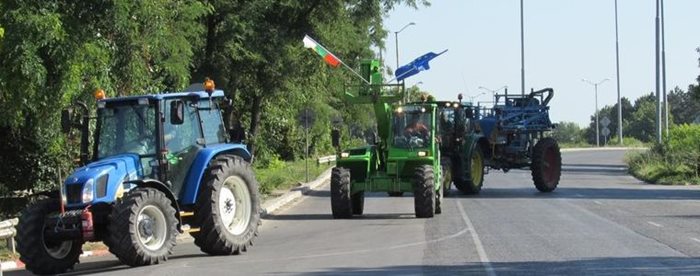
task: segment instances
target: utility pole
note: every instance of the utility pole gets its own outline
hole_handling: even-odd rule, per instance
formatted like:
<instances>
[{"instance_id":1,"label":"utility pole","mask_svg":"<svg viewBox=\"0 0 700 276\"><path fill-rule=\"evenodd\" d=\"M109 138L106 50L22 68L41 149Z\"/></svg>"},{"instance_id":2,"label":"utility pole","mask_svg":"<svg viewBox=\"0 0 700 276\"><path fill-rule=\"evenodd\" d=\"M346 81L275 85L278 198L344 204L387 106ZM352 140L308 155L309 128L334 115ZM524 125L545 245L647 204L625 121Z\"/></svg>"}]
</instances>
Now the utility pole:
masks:
<instances>
[{"instance_id":1,"label":"utility pole","mask_svg":"<svg viewBox=\"0 0 700 276\"><path fill-rule=\"evenodd\" d=\"M523 1L525 0L521 0L520 3L521 35L521 92L524 97L525 94L525 69L524 48L524 12Z\"/></svg>"},{"instance_id":2,"label":"utility pole","mask_svg":"<svg viewBox=\"0 0 700 276\"><path fill-rule=\"evenodd\" d=\"M663 106L665 134L668 136L669 134L669 109L667 93L668 93L666 85L666 74L665 37L665 25L664 21L665 17L664 12L664 2L665 1L661 0L660 5L661 3L661 36L662 68L662 84L663 98L664 106Z\"/></svg>"},{"instance_id":3,"label":"utility pole","mask_svg":"<svg viewBox=\"0 0 700 276\"><path fill-rule=\"evenodd\" d=\"M661 87L660 80L660 18L659 20L660 12L660 0L656 0L656 7L655 30L656 35L655 44L655 61L656 67L655 73L656 83L655 87L656 105L656 132L657 142L660 143L662 142L661 111L661 96L660 91Z\"/></svg>"},{"instance_id":4,"label":"utility pole","mask_svg":"<svg viewBox=\"0 0 700 276\"><path fill-rule=\"evenodd\" d=\"M621 96L620 89L620 81L619 58L619 47L618 24L618 9L617 0L615 0L615 33L616 55L616 73L617 91L618 113L618 137L619 145L623 145L622 114Z\"/></svg>"}]
</instances>

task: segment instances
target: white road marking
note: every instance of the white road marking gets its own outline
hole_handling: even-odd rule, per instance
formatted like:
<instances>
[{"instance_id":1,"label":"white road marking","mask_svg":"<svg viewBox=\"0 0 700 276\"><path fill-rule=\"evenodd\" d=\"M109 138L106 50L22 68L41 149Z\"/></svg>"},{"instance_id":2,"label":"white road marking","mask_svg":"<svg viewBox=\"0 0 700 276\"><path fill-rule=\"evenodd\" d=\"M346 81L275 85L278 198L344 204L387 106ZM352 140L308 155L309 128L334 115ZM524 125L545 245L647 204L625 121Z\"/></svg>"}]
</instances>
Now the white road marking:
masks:
<instances>
[{"instance_id":1,"label":"white road marking","mask_svg":"<svg viewBox=\"0 0 700 276\"><path fill-rule=\"evenodd\" d=\"M648 224L658 227L663 227L662 225L651 221L647 221Z\"/></svg>"},{"instance_id":2,"label":"white road marking","mask_svg":"<svg viewBox=\"0 0 700 276\"><path fill-rule=\"evenodd\" d=\"M601 205L603 205L603 203L597 200L592 201L596 204Z\"/></svg>"},{"instance_id":3,"label":"white road marking","mask_svg":"<svg viewBox=\"0 0 700 276\"><path fill-rule=\"evenodd\" d=\"M457 205L459 206L459 210L464 221L468 229L471 229L470 233L477 250L479 257L480 261L484 267L486 274L490 276L495 276L496 274L492 266L486 253L482 243L471 221L467 215L460 201L457 201Z\"/></svg>"},{"instance_id":4,"label":"white road marking","mask_svg":"<svg viewBox=\"0 0 700 276\"><path fill-rule=\"evenodd\" d=\"M700 239L696 238L691 238L692 240L700 243Z\"/></svg>"},{"instance_id":5,"label":"white road marking","mask_svg":"<svg viewBox=\"0 0 700 276\"><path fill-rule=\"evenodd\" d=\"M581 194L576 193L578 194L574 194L575 197L583 198L585 196Z\"/></svg>"}]
</instances>

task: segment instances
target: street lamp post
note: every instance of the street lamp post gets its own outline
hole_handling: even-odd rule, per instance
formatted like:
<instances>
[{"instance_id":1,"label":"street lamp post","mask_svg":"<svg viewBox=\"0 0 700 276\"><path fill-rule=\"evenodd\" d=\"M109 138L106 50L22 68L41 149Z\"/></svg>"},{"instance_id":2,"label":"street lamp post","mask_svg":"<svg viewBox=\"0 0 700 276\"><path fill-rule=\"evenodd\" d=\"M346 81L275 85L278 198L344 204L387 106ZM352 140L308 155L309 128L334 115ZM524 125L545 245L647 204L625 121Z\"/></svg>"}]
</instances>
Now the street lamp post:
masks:
<instances>
[{"instance_id":1,"label":"street lamp post","mask_svg":"<svg viewBox=\"0 0 700 276\"><path fill-rule=\"evenodd\" d=\"M410 22L404 26L398 31L394 31L395 37L396 57L396 67L394 71L399 68L399 53L398 38L398 34L408 27L416 24L414 22ZM398 80L397 81L398 83Z\"/></svg>"},{"instance_id":2,"label":"street lamp post","mask_svg":"<svg viewBox=\"0 0 700 276\"><path fill-rule=\"evenodd\" d=\"M599 133L599 117L597 95L598 97L598 85L599 85L609 80L609 79L606 78L596 83L590 81L586 79L582 79L582 81L594 86L595 92L595 111L596 139L596 146L600 148ZM622 126L617 126L620 127Z\"/></svg>"},{"instance_id":3,"label":"street lamp post","mask_svg":"<svg viewBox=\"0 0 700 276\"><path fill-rule=\"evenodd\" d=\"M469 96L470 100L470 103L473 104L474 104L474 99L482 95L485 95L486 93L487 92L483 92L481 93L473 96Z\"/></svg>"},{"instance_id":4,"label":"street lamp post","mask_svg":"<svg viewBox=\"0 0 700 276\"><path fill-rule=\"evenodd\" d=\"M618 140L620 145L623 146L623 141L622 118L622 110L620 88L620 81L619 58L619 52L618 29L618 9L617 0L615 0L615 34L616 42L615 41L616 48L616 77L617 91L618 113Z\"/></svg>"}]
</instances>

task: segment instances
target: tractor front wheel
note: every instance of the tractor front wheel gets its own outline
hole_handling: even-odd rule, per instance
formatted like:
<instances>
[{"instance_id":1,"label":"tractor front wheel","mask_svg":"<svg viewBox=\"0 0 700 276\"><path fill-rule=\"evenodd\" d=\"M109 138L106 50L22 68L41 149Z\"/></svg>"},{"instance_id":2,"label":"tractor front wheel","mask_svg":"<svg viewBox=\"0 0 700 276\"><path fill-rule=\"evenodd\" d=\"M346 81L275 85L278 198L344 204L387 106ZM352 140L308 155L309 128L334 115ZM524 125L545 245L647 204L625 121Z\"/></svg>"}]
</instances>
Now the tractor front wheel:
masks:
<instances>
[{"instance_id":1,"label":"tractor front wheel","mask_svg":"<svg viewBox=\"0 0 700 276\"><path fill-rule=\"evenodd\" d=\"M556 189L560 179L561 173L561 156L560 149L556 140L550 137L546 137L538 141L533 150L531 169L531 173L534 184L540 192L550 192Z\"/></svg>"},{"instance_id":2,"label":"tractor front wheel","mask_svg":"<svg viewBox=\"0 0 700 276\"><path fill-rule=\"evenodd\" d=\"M350 172L348 169L340 167L336 167L332 169L331 182L331 203L333 218L351 218L353 214L353 211L360 211L353 208L353 200L351 197L350 176Z\"/></svg>"},{"instance_id":3,"label":"tractor front wheel","mask_svg":"<svg viewBox=\"0 0 700 276\"><path fill-rule=\"evenodd\" d=\"M429 165L422 165L417 167L416 166L414 180L414 202L415 214L417 218L430 218L434 216L436 207L436 193L435 188L433 167Z\"/></svg>"},{"instance_id":4,"label":"tractor front wheel","mask_svg":"<svg viewBox=\"0 0 700 276\"><path fill-rule=\"evenodd\" d=\"M177 228L176 211L167 196L160 191L152 188L136 188L128 193L122 201L117 203L112 210L109 228L109 250L124 263L130 266L139 266L157 264L166 261L176 243L176 238L178 234Z\"/></svg>"},{"instance_id":5,"label":"tractor front wheel","mask_svg":"<svg viewBox=\"0 0 700 276\"><path fill-rule=\"evenodd\" d=\"M82 252L82 241L71 241L53 242L44 240L44 232L46 228L45 220L49 215L58 213L60 206L59 200L55 199L47 199L36 202L25 209L20 218L17 227L17 236L15 237L17 244L17 250L20 255L20 260L25 263L26 269L36 274L56 274L63 273L72 268L79 261L79 257Z\"/></svg>"},{"instance_id":6,"label":"tractor front wheel","mask_svg":"<svg viewBox=\"0 0 700 276\"><path fill-rule=\"evenodd\" d=\"M253 240L258 234L258 228L261 223L260 214L260 205L257 182L250 164L238 156L222 155L211 161L198 196L194 212L194 218L196 225L200 227L200 231L194 234L195 243L204 252L211 255L232 255L247 251L248 247L253 245Z\"/></svg>"}]
</instances>

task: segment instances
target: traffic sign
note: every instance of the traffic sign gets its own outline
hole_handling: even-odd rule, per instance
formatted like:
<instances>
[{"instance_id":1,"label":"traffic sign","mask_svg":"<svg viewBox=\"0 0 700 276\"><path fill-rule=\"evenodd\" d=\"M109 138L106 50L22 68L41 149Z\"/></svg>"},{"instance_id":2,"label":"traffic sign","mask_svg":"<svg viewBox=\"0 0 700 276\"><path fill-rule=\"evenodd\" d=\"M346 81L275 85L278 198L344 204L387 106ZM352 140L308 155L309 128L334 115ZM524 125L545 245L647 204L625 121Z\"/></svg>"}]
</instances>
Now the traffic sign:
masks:
<instances>
[{"instance_id":1,"label":"traffic sign","mask_svg":"<svg viewBox=\"0 0 700 276\"><path fill-rule=\"evenodd\" d=\"M605 127L600 131L602 131L602 135L607 137L608 136L612 133L611 132L609 128Z\"/></svg>"},{"instance_id":2,"label":"traffic sign","mask_svg":"<svg viewBox=\"0 0 700 276\"><path fill-rule=\"evenodd\" d=\"M601 119L600 123L603 127L607 127L611 122L611 120L606 116Z\"/></svg>"},{"instance_id":3,"label":"traffic sign","mask_svg":"<svg viewBox=\"0 0 700 276\"><path fill-rule=\"evenodd\" d=\"M304 128L307 129L311 128L313 126L315 119L315 115L313 110L307 108L300 111L298 117L299 124Z\"/></svg>"}]
</instances>

